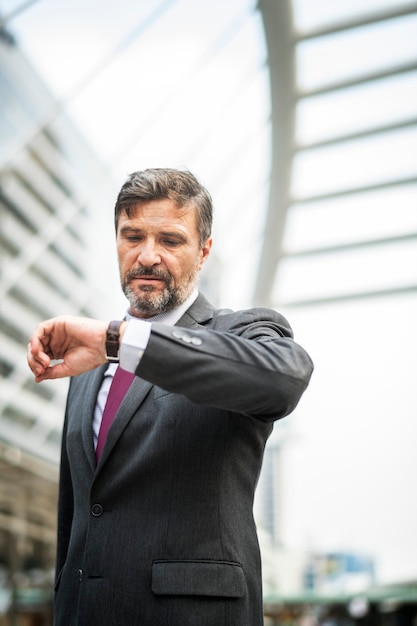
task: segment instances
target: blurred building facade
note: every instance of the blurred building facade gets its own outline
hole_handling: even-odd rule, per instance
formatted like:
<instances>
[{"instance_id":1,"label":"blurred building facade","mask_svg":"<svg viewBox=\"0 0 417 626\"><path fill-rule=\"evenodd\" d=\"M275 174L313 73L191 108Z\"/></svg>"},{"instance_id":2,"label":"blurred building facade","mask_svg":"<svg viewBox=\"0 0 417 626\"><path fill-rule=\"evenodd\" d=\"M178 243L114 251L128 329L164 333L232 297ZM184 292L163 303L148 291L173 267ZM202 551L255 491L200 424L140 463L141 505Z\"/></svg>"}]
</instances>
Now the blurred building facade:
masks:
<instances>
[{"instance_id":1,"label":"blurred building facade","mask_svg":"<svg viewBox=\"0 0 417 626\"><path fill-rule=\"evenodd\" d=\"M54 558L57 478L62 423L67 381L35 385L26 365L27 340L38 323L61 312L93 316L106 306L105 299L87 273L86 258L94 244L92 218L95 204L100 202L109 185L108 176L93 153L67 117L60 114L59 108L9 34L3 30L0 34L0 362L1 385L0 406L0 572L2 592L0 614L13 602L23 612L39 600L39 611L48 611L48 605L43 605L43 588L49 600Z\"/></svg>"}]
</instances>

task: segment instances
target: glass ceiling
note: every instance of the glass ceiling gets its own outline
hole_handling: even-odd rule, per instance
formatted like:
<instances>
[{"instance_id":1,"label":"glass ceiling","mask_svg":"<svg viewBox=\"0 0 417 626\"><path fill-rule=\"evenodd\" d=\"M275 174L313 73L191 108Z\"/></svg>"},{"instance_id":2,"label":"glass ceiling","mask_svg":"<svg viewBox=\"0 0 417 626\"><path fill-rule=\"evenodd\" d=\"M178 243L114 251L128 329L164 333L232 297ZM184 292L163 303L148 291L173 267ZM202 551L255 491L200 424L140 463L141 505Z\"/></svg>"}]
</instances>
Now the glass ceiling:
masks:
<instances>
[{"instance_id":1,"label":"glass ceiling","mask_svg":"<svg viewBox=\"0 0 417 626\"><path fill-rule=\"evenodd\" d=\"M318 553L343 551L370 555L374 559L379 582L417 580L417 546L413 526L417 521L417 508L411 495L417 460L409 442L417 436L415 421L417 402L415 382L417 333L417 70L417 2L293 0L293 31L287 42L288 64L281 63L271 20L282 38L286 3L259 0L267 27L271 73L277 84L272 101L272 117L290 125L294 111L294 128L285 148L292 158L289 178L279 177L280 160L272 172L273 192L266 223L274 224L275 206L286 207L285 227L264 240L263 263L258 275L259 293L287 314L296 331L296 338L310 349L316 368L310 387L291 421L283 444L277 442L285 469L284 506L276 530L283 545ZM293 104L283 117L279 93L289 89ZM278 154L287 135L277 132L273 149ZM275 268L269 281L265 277L265 263Z\"/></svg>"}]
</instances>

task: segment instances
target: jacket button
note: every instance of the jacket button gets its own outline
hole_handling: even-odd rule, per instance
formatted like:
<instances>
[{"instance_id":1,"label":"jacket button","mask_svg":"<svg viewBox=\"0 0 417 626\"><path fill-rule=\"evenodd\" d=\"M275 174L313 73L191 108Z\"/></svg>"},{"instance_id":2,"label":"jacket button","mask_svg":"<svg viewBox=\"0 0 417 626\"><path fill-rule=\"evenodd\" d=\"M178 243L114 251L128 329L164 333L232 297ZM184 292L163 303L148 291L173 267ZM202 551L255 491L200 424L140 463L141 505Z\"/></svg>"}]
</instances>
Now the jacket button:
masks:
<instances>
[{"instance_id":1,"label":"jacket button","mask_svg":"<svg viewBox=\"0 0 417 626\"><path fill-rule=\"evenodd\" d=\"M82 569L78 569L78 578L79 582L81 582L83 578L83 571Z\"/></svg>"},{"instance_id":2,"label":"jacket button","mask_svg":"<svg viewBox=\"0 0 417 626\"><path fill-rule=\"evenodd\" d=\"M103 509L102 505L98 504L93 504L91 508L91 513L94 517L98 517L102 515L103 513Z\"/></svg>"}]
</instances>

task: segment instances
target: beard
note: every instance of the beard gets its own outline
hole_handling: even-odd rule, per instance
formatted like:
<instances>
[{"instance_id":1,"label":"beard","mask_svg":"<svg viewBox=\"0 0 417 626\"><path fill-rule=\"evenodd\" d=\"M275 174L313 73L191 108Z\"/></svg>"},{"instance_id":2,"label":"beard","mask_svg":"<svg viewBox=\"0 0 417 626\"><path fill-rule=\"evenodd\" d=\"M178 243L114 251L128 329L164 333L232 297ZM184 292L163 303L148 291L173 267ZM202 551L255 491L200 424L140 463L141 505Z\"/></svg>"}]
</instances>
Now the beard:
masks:
<instances>
[{"instance_id":1,"label":"beard","mask_svg":"<svg viewBox=\"0 0 417 626\"><path fill-rule=\"evenodd\" d=\"M198 268L196 264L191 273L177 285L172 275L167 271L143 267L128 271L122 278L122 289L130 304L132 314L139 313L144 316L148 317L172 310L183 303L191 294L197 283L198 277ZM162 291L158 290L152 285L143 285L135 288L134 290L131 286L131 281L137 278L151 276L159 279L165 282L165 286Z\"/></svg>"}]
</instances>

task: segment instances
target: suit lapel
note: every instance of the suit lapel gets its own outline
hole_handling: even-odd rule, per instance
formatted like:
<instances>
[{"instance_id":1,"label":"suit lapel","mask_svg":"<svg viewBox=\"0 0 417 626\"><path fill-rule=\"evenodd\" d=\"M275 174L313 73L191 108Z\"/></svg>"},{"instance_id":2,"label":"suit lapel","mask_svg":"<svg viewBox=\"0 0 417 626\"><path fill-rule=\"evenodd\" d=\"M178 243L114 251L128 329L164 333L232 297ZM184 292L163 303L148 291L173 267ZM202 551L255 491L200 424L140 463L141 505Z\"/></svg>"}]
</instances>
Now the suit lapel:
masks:
<instances>
[{"instance_id":1,"label":"suit lapel","mask_svg":"<svg viewBox=\"0 0 417 626\"><path fill-rule=\"evenodd\" d=\"M189 328L196 328L199 326L207 324L211 320L213 319L214 313L214 308L201 293L200 293L195 301L183 315L177 323L178 326Z\"/></svg>"},{"instance_id":2,"label":"suit lapel","mask_svg":"<svg viewBox=\"0 0 417 626\"><path fill-rule=\"evenodd\" d=\"M79 392L78 397L82 400L83 404L80 408L80 413L82 416L82 427L81 425L83 447L92 470L94 473L96 463L94 445L92 423L98 394L103 378L105 372L109 364L105 364L86 374L86 383L85 392Z\"/></svg>"}]
</instances>

